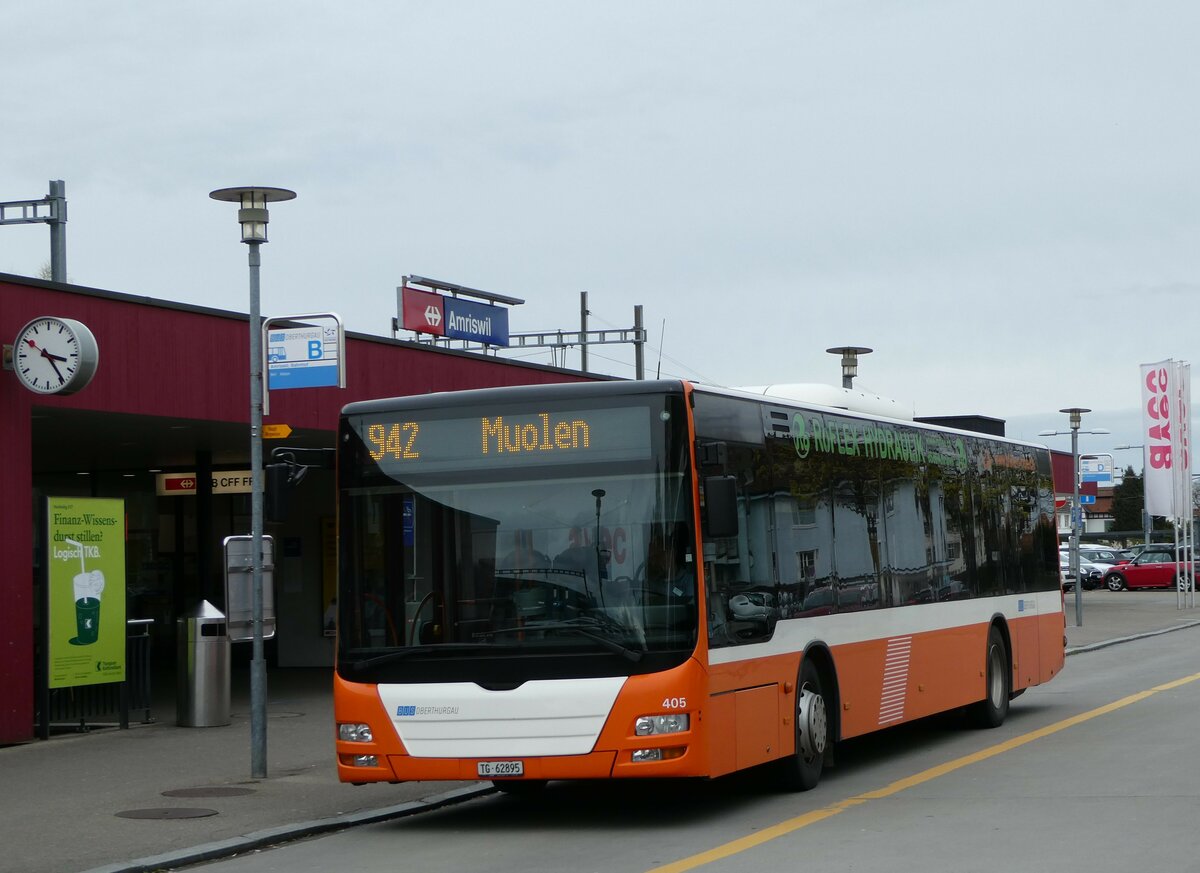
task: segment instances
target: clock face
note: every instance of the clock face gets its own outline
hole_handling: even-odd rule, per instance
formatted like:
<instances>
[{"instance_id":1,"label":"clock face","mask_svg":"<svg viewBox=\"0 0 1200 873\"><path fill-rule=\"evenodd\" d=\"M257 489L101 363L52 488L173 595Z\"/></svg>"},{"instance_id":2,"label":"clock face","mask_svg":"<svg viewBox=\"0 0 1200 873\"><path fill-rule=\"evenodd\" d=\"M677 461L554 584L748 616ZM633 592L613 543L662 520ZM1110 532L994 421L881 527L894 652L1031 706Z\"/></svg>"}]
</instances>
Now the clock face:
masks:
<instances>
[{"instance_id":1,"label":"clock face","mask_svg":"<svg viewBox=\"0 0 1200 873\"><path fill-rule=\"evenodd\" d=\"M94 337L86 326L72 319L45 316L32 320L20 330L13 347L13 365L17 377L26 388L40 394L71 394L81 389L90 381L98 363L98 348Z\"/></svg>"}]
</instances>

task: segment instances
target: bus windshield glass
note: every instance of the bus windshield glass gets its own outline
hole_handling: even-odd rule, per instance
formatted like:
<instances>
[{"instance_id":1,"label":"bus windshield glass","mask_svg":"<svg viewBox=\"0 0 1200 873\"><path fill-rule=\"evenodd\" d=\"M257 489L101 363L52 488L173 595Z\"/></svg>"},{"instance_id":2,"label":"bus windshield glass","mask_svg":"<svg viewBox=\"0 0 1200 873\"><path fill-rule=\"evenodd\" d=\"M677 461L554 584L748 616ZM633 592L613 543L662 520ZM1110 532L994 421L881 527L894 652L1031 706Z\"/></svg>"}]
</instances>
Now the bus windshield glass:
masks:
<instances>
[{"instance_id":1,"label":"bus windshield glass","mask_svg":"<svg viewBox=\"0 0 1200 873\"><path fill-rule=\"evenodd\" d=\"M340 465L338 669L346 680L364 682L480 681L501 686L534 678L631 674L660 669L689 657L697 640L695 550L686 417L682 394L613 394L588 400L492 401L487 409L474 405L431 407L420 398L373 404L365 411L349 410L342 423Z\"/></svg>"}]
</instances>

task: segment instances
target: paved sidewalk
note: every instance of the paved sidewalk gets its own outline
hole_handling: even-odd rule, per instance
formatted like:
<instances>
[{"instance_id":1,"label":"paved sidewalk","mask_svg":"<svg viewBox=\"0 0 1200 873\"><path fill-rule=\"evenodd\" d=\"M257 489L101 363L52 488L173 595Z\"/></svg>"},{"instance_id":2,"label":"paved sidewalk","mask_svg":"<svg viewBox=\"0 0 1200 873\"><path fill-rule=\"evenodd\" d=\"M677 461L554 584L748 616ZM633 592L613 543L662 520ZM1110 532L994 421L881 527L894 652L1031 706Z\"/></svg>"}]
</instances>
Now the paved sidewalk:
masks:
<instances>
[{"instance_id":1,"label":"paved sidewalk","mask_svg":"<svg viewBox=\"0 0 1200 873\"><path fill-rule=\"evenodd\" d=\"M1177 608L1177 596L1175 591L1148 590L1113 592L1102 590L1081 591L1083 603L1083 623L1077 627L1075 593L1067 591L1065 600L1067 647L1068 655L1121 642L1128 638L1169 631L1200 624L1200 605L1195 608ZM1200 604L1200 597L1195 602Z\"/></svg>"},{"instance_id":2,"label":"paved sidewalk","mask_svg":"<svg viewBox=\"0 0 1200 873\"><path fill-rule=\"evenodd\" d=\"M250 779L249 703L242 670L235 668L232 725L214 728L178 728L174 722L173 687L162 689L153 711L158 723L121 730L106 728L83 734L57 734L50 740L0 749L0 869L29 873L141 873L229 855L286 840L456 802L492 790L486 783L415 783L354 787L337 782L333 758L330 670L274 670L268 681L267 779ZM1174 592L1084 592L1084 626L1076 627L1073 593L1066 595L1068 654L1075 655L1140 636L1200 626L1200 609L1177 610ZM120 814L148 810L160 817L134 819ZM203 817L185 817L190 809L204 811Z\"/></svg>"}]
</instances>

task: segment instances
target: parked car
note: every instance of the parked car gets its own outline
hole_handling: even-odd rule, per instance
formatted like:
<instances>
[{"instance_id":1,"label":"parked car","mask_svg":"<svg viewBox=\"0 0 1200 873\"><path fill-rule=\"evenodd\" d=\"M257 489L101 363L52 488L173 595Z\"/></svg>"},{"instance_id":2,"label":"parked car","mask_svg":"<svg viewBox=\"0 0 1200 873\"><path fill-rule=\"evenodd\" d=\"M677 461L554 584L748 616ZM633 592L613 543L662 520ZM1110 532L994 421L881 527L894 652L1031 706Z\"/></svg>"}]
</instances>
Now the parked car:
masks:
<instances>
[{"instance_id":1,"label":"parked car","mask_svg":"<svg viewBox=\"0 0 1200 873\"><path fill-rule=\"evenodd\" d=\"M1082 544L1079 547L1081 557L1095 564L1103 564L1114 566L1128 562L1129 558L1124 557L1119 550L1105 546Z\"/></svg>"},{"instance_id":2,"label":"parked car","mask_svg":"<svg viewBox=\"0 0 1200 873\"><path fill-rule=\"evenodd\" d=\"M1113 568L1104 574L1104 584L1110 591L1119 591L1132 588L1167 588L1176 586L1176 567L1174 550L1170 547L1150 546L1130 562ZM1190 567L1194 579L1199 575L1194 564L1189 561L1184 565Z\"/></svg>"},{"instance_id":3,"label":"parked car","mask_svg":"<svg viewBox=\"0 0 1200 873\"><path fill-rule=\"evenodd\" d=\"M1132 561L1138 555L1148 547L1142 543L1138 545L1118 550L1118 553L1128 561Z\"/></svg>"},{"instance_id":4,"label":"parked car","mask_svg":"<svg viewBox=\"0 0 1200 873\"><path fill-rule=\"evenodd\" d=\"M1124 561L1117 555L1114 550L1080 544L1079 549L1080 561L1086 561L1100 567L1103 573ZM1060 561L1068 561L1070 552L1069 547L1064 546L1059 549Z\"/></svg>"},{"instance_id":5,"label":"parked car","mask_svg":"<svg viewBox=\"0 0 1200 873\"><path fill-rule=\"evenodd\" d=\"M1106 569L1081 559L1079 566L1083 590L1091 590L1101 587L1104 583ZM1069 572L1069 561L1066 556L1060 555L1060 574L1063 580L1064 590L1073 590L1074 584L1074 579Z\"/></svg>"}]
</instances>

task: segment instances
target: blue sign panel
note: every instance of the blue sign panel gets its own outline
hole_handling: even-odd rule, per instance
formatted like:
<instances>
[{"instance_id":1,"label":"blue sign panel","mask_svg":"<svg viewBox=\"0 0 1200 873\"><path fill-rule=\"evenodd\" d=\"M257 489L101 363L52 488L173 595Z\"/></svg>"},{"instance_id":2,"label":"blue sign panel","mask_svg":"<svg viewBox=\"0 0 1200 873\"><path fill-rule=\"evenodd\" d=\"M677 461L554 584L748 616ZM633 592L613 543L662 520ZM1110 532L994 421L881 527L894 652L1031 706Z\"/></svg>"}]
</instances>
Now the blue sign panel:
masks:
<instances>
[{"instance_id":1,"label":"blue sign panel","mask_svg":"<svg viewBox=\"0 0 1200 873\"><path fill-rule=\"evenodd\" d=\"M337 329L318 326L304 326L295 328L269 330L267 338L267 378L268 390L321 387L331 387L339 385L338 334Z\"/></svg>"},{"instance_id":2,"label":"blue sign panel","mask_svg":"<svg viewBox=\"0 0 1200 873\"><path fill-rule=\"evenodd\" d=\"M402 544L407 547L413 546L415 541L415 499L410 495L406 495L402 497Z\"/></svg>"},{"instance_id":3,"label":"blue sign panel","mask_svg":"<svg viewBox=\"0 0 1200 873\"><path fill-rule=\"evenodd\" d=\"M501 307L477 303L454 297L444 297L445 322L443 328L445 337L485 343L505 347L509 346L508 309Z\"/></svg>"}]
</instances>

